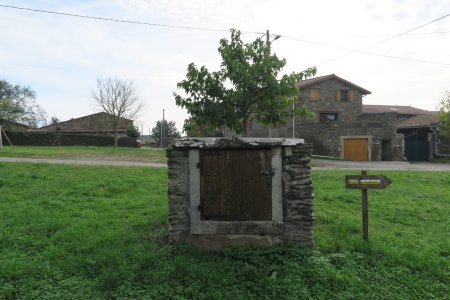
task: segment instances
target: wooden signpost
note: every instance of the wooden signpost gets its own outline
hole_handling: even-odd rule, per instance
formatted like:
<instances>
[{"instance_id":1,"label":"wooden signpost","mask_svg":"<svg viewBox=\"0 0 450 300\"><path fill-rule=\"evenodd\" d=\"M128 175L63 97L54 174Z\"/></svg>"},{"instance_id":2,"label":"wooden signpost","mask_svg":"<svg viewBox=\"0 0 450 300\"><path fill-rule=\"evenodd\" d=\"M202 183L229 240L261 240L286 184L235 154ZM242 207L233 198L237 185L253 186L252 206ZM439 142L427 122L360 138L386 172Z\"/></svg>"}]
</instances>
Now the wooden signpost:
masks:
<instances>
[{"instance_id":1,"label":"wooden signpost","mask_svg":"<svg viewBox=\"0 0 450 300\"><path fill-rule=\"evenodd\" d=\"M351 189L362 189L362 223L363 239L367 241L368 239L368 189L384 189L391 184L391 180L383 175L367 175L367 171L361 171L361 175L345 175L345 184L346 188Z\"/></svg>"}]
</instances>

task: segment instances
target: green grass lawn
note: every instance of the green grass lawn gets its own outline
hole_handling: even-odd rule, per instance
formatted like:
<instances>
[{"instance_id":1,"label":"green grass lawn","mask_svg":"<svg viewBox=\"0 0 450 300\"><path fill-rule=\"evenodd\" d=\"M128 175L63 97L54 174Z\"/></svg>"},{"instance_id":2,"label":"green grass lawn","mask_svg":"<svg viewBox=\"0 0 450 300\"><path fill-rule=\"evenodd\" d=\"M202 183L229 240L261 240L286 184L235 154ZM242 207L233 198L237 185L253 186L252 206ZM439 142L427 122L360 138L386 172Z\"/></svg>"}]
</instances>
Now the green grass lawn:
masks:
<instances>
[{"instance_id":1,"label":"green grass lawn","mask_svg":"<svg viewBox=\"0 0 450 300\"><path fill-rule=\"evenodd\" d=\"M12 157L43 158L66 159L102 160L121 161L155 162L166 163L165 150L154 148L140 148L118 147L107 147L85 146L64 146L58 147L36 146L5 146L0 149L0 157Z\"/></svg>"},{"instance_id":2,"label":"green grass lawn","mask_svg":"<svg viewBox=\"0 0 450 300\"><path fill-rule=\"evenodd\" d=\"M290 243L268 248L240 247L213 253L194 249L186 245L171 246L166 244L167 220L166 169L151 168L99 167L11 163L0 163L0 299L309 299L446 299L450 293L449 282L450 172L382 172L394 181L387 190L369 190L369 243L362 243L360 229L360 190L344 190L344 175L359 172L347 171L314 171L313 176L316 199L315 250L307 250Z\"/></svg>"}]
</instances>

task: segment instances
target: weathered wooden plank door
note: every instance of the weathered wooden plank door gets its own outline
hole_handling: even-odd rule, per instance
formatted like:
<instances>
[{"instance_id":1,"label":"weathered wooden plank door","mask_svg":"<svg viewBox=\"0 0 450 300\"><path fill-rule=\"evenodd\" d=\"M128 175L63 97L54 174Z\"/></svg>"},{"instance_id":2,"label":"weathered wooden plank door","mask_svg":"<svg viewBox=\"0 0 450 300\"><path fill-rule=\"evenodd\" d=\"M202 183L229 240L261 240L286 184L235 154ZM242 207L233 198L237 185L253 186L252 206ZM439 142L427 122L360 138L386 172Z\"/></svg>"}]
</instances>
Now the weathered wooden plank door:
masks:
<instances>
[{"instance_id":1,"label":"weathered wooden plank door","mask_svg":"<svg viewBox=\"0 0 450 300\"><path fill-rule=\"evenodd\" d=\"M200 150L200 202L201 220L226 221L259 221L272 219L272 199L271 190L272 184L271 153L270 149L254 149L250 150Z\"/></svg>"},{"instance_id":2,"label":"weathered wooden plank door","mask_svg":"<svg viewBox=\"0 0 450 300\"><path fill-rule=\"evenodd\" d=\"M345 160L360 161L368 161L368 139L366 138L345 138L343 141L343 146L344 158Z\"/></svg>"}]
</instances>

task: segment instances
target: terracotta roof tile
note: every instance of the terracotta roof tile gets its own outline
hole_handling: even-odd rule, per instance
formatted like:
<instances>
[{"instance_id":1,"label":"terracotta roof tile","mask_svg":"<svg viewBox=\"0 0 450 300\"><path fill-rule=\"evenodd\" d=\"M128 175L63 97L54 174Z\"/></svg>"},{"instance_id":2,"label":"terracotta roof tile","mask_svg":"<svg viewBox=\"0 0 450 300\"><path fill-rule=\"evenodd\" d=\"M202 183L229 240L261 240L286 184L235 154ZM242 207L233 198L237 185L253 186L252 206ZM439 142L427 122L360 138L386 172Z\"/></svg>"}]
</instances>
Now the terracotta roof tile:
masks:
<instances>
[{"instance_id":1,"label":"terracotta roof tile","mask_svg":"<svg viewBox=\"0 0 450 300\"><path fill-rule=\"evenodd\" d=\"M398 119L397 126L398 128L417 127L425 127L430 126L438 122L438 117L437 113L433 112L435 113L422 114L418 115L412 117L399 120Z\"/></svg>"},{"instance_id":2,"label":"terracotta roof tile","mask_svg":"<svg viewBox=\"0 0 450 300\"><path fill-rule=\"evenodd\" d=\"M363 95L371 94L371 92L370 91L359 86L336 75L335 74L331 74L329 75L321 76L307 79L303 80L298 83L298 86L300 89L309 87L327 80L331 79L335 79L343 82L359 90L360 90Z\"/></svg>"},{"instance_id":3,"label":"terracotta roof tile","mask_svg":"<svg viewBox=\"0 0 450 300\"><path fill-rule=\"evenodd\" d=\"M384 105L363 105L363 113L369 114L372 113L398 112L396 113L398 114L414 115L435 113L435 112L424 110L417 108L409 106Z\"/></svg>"}]
</instances>

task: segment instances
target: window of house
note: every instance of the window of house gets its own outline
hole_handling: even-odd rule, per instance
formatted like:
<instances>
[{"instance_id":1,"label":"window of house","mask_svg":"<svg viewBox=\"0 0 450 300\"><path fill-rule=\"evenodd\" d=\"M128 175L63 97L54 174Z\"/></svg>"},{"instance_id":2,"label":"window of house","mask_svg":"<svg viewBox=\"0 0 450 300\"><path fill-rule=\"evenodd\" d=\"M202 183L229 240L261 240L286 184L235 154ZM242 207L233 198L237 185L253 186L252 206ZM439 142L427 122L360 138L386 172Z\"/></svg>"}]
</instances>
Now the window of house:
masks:
<instances>
[{"instance_id":1,"label":"window of house","mask_svg":"<svg viewBox=\"0 0 450 300\"><path fill-rule=\"evenodd\" d=\"M310 92L310 100L314 100L315 101L320 100L320 90L318 89L311 89Z\"/></svg>"},{"instance_id":2,"label":"window of house","mask_svg":"<svg viewBox=\"0 0 450 300\"><path fill-rule=\"evenodd\" d=\"M340 101L348 101L349 99L348 94L348 90L340 90Z\"/></svg>"},{"instance_id":3,"label":"window of house","mask_svg":"<svg viewBox=\"0 0 450 300\"><path fill-rule=\"evenodd\" d=\"M336 90L336 101L353 101L353 94L351 90L346 89L342 89L340 90Z\"/></svg>"},{"instance_id":4,"label":"window of house","mask_svg":"<svg viewBox=\"0 0 450 300\"><path fill-rule=\"evenodd\" d=\"M319 113L319 121L322 122L334 122L338 121L338 113Z\"/></svg>"}]
</instances>

